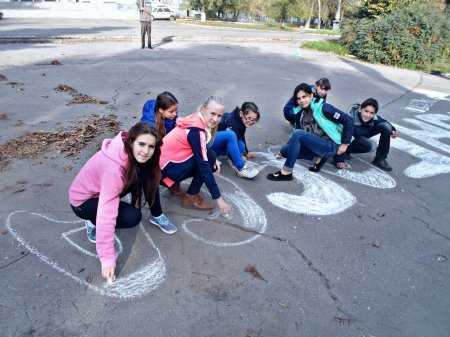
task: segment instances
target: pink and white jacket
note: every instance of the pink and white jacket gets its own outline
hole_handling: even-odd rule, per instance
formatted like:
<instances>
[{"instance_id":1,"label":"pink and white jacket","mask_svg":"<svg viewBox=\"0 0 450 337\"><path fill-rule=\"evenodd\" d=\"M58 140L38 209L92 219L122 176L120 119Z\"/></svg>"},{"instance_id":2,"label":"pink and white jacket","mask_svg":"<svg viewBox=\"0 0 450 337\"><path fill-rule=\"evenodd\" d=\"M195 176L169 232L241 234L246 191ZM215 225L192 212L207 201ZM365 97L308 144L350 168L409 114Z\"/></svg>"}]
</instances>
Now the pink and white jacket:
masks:
<instances>
[{"instance_id":1,"label":"pink and white jacket","mask_svg":"<svg viewBox=\"0 0 450 337\"><path fill-rule=\"evenodd\" d=\"M96 250L103 267L113 267L116 263L116 258L114 242L114 234L120 199L120 195L123 190L125 181L125 174L128 164L128 156L125 150L123 139L124 133L122 132L112 139L104 139L101 150L88 160L77 175L71 185L69 191L69 203L75 207L79 206L89 199L94 198L99 198L96 220Z\"/></svg>"}]
</instances>

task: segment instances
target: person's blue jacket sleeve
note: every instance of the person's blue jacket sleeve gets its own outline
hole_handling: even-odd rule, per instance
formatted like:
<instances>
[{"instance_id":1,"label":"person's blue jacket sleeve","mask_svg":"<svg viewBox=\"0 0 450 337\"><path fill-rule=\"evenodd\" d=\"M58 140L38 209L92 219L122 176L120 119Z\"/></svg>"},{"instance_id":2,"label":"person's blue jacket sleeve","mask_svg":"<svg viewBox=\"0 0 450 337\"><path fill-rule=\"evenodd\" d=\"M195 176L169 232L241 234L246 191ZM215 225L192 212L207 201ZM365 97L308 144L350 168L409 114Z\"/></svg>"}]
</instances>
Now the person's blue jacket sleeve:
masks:
<instances>
[{"instance_id":1,"label":"person's blue jacket sleeve","mask_svg":"<svg viewBox=\"0 0 450 337\"><path fill-rule=\"evenodd\" d=\"M289 121L291 123L295 123L296 114L293 109L297 107L296 103L292 97L286 104L283 109L285 119Z\"/></svg>"},{"instance_id":2,"label":"person's blue jacket sleeve","mask_svg":"<svg viewBox=\"0 0 450 337\"><path fill-rule=\"evenodd\" d=\"M208 160L206 147L203 150L200 138L200 132L204 132L197 128L190 128L187 137L188 141L191 146L196 164L197 164L200 174L208 189L211 195L212 199L218 199L221 195L220 191L216 182L210 165Z\"/></svg>"},{"instance_id":3,"label":"person's blue jacket sleeve","mask_svg":"<svg viewBox=\"0 0 450 337\"><path fill-rule=\"evenodd\" d=\"M330 120L343 125L343 129L341 141L342 144L350 144L353 133L353 118L347 114L336 108L330 104L325 103L322 107L323 112L325 117L326 117Z\"/></svg>"},{"instance_id":4,"label":"person's blue jacket sleeve","mask_svg":"<svg viewBox=\"0 0 450 337\"><path fill-rule=\"evenodd\" d=\"M149 125L154 127L156 123L155 116L155 112L156 100L152 99L146 102L143 107L141 120L139 121L149 124Z\"/></svg>"}]
</instances>

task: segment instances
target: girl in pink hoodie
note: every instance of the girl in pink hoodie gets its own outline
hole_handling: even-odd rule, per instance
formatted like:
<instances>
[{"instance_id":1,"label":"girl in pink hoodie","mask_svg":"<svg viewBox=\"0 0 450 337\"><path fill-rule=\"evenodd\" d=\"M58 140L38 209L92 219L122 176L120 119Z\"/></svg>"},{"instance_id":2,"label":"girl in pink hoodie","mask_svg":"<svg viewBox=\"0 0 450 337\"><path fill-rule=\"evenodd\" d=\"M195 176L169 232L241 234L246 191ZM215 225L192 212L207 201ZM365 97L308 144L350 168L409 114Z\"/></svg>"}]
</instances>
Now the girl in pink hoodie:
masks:
<instances>
[{"instance_id":1,"label":"girl in pink hoodie","mask_svg":"<svg viewBox=\"0 0 450 337\"><path fill-rule=\"evenodd\" d=\"M160 172L159 163L161 142L157 136L157 131L145 123L137 123L127 132L120 132L114 139L105 139L99 152L89 159L76 176L69 189L69 200L73 210L77 216L85 220L86 229L89 241L96 243L96 248L101 264L102 276L109 281L114 280L115 276L116 256L114 242L115 228L129 228L139 225L142 215L140 209L145 200L151 205L160 180ZM119 199L130 192L132 197L131 204L121 201Z\"/></svg>"}]
</instances>

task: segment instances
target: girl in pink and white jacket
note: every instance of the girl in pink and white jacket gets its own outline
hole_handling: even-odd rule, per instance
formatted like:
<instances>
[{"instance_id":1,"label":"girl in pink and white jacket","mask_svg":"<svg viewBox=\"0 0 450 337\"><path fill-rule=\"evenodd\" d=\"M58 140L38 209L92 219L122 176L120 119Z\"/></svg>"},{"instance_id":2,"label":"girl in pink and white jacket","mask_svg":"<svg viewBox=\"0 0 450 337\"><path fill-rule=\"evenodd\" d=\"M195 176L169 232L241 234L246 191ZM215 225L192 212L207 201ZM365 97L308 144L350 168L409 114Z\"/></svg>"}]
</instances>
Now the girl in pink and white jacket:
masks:
<instances>
[{"instance_id":1,"label":"girl in pink and white jacket","mask_svg":"<svg viewBox=\"0 0 450 337\"><path fill-rule=\"evenodd\" d=\"M121 132L112 139L104 139L101 150L87 161L75 178L69 190L69 200L72 208L76 215L85 220L86 229L89 241L96 243L96 248L101 264L102 276L108 281L113 281L115 277L116 255L114 243L115 228L128 228L136 226L140 223L142 215L140 208L145 200L151 205L154 199L155 192L160 182L160 172L159 163L161 142L157 139L157 131L145 123L137 123L127 132ZM131 193L131 204L121 201L120 198Z\"/></svg>"}]
</instances>

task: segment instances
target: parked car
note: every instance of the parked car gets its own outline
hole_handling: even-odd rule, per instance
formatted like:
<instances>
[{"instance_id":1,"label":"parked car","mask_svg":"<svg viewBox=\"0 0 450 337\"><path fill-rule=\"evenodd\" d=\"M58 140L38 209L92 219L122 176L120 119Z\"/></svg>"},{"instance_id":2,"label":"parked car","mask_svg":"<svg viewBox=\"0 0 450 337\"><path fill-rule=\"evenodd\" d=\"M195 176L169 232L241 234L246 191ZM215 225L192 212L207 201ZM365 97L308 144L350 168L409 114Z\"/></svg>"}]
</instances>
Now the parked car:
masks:
<instances>
[{"instance_id":1,"label":"parked car","mask_svg":"<svg viewBox=\"0 0 450 337\"><path fill-rule=\"evenodd\" d=\"M152 15L153 19L157 20L158 19L164 19L174 21L176 18L176 13L169 8L170 7L162 6L157 6L152 8Z\"/></svg>"}]
</instances>

